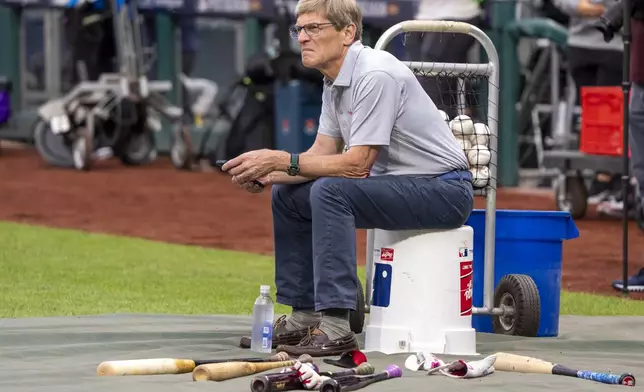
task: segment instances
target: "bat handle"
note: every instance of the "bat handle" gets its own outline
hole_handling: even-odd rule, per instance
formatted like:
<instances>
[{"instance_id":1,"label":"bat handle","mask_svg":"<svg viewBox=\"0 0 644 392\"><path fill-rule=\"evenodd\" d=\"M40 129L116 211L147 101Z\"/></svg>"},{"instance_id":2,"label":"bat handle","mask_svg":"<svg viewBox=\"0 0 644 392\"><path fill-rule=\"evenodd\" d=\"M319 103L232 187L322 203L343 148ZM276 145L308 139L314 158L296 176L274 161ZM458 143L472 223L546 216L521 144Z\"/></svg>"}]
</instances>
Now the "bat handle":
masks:
<instances>
[{"instance_id":1,"label":"bat handle","mask_svg":"<svg viewBox=\"0 0 644 392\"><path fill-rule=\"evenodd\" d=\"M589 371L577 371L577 377L583 379L590 380L602 383L616 385L635 386L635 380L634 376L628 373L622 374L621 375L615 374L601 373Z\"/></svg>"},{"instance_id":2,"label":"bat handle","mask_svg":"<svg viewBox=\"0 0 644 392\"><path fill-rule=\"evenodd\" d=\"M385 372L366 378L365 380L350 384L345 386L341 385L340 388L340 392L348 392L358 390L363 388L371 384L381 381L389 379L389 376ZM356 376L359 377L364 377L362 376Z\"/></svg>"}]
</instances>

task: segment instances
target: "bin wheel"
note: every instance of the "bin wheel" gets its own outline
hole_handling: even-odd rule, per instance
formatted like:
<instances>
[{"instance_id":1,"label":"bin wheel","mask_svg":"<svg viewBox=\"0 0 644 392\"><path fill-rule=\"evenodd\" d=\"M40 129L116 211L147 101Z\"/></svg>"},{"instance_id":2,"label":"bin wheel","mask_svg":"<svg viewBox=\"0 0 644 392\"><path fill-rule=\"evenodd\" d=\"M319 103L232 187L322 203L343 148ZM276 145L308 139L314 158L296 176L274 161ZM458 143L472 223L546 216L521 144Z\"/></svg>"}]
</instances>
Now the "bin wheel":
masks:
<instances>
[{"instance_id":1,"label":"bin wheel","mask_svg":"<svg viewBox=\"0 0 644 392\"><path fill-rule=\"evenodd\" d=\"M83 127L77 130L75 139L72 144L72 154L74 167L78 170L86 171L90 169L91 164L93 147L92 138L87 128Z\"/></svg>"},{"instance_id":2,"label":"bin wheel","mask_svg":"<svg viewBox=\"0 0 644 392\"><path fill-rule=\"evenodd\" d=\"M569 174L565 176L565 193L563 193L560 185L557 185L555 190L558 210L569 212L573 219L580 219L584 217L586 213L588 204L587 202L588 196L588 192L582 175L578 173L576 174Z\"/></svg>"},{"instance_id":3,"label":"bin wheel","mask_svg":"<svg viewBox=\"0 0 644 392\"><path fill-rule=\"evenodd\" d=\"M364 325L365 315L365 301L364 290L360 280L358 278L358 291L356 305L356 310L350 312L350 327L352 331L356 334L362 333Z\"/></svg>"},{"instance_id":4,"label":"bin wheel","mask_svg":"<svg viewBox=\"0 0 644 392\"><path fill-rule=\"evenodd\" d=\"M509 311L509 314L494 316L493 321L494 333L507 335L511 335L529 337L536 337L540 323L540 298L537 286L532 278L526 275L521 275L511 274L503 277L500 281L496 289L494 299L495 307L503 308Z\"/></svg>"},{"instance_id":5,"label":"bin wheel","mask_svg":"<svg viewBox=\"0 0 644 392\"><path fill-rule=\"evenodd\" d=\"M185 127L177 126L175 129L172 144L170 151L171 160L175 168L182 170L187 170L192 168L192 153L191 142L189 132Z\"/></svg>"}]
</instances>

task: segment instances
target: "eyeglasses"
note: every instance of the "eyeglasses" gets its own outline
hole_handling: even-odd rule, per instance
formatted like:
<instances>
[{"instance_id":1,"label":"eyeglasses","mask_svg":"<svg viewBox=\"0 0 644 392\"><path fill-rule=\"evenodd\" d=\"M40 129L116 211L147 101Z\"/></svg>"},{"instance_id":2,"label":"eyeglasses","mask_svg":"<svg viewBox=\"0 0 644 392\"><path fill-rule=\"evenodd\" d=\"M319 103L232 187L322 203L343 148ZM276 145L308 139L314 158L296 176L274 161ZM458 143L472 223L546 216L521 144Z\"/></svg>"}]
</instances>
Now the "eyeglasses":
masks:
<instances>
[{"instance_id":1,"label":"eyeglasses","mask_svg":"<svg viewBox=\"0 0 644 392\"><path fill-rule=\"evenodd\" d=\"M302 26L298 26L296 25L289 28L290 35L294 38L298 38L301 31L304 30L307 35L311 37L318 35L323 28L335 24L334 23L327 23L312 23Z\"/></svg>"}]
</instances>

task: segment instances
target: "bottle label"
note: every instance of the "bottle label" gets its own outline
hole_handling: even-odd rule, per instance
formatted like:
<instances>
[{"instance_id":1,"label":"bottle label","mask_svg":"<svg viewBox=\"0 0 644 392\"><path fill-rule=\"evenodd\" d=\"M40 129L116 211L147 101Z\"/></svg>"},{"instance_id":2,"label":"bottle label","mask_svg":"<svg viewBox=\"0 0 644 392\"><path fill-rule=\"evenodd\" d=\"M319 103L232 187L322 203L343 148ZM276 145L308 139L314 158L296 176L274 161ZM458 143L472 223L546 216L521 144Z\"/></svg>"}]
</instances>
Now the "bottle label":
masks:
<instances>
[{"instance_id":1,"label":"bottle label","mask_svg":"<svg viewBox=\"0 0 644 392\"><path fill-rule=\"evenodd\" d=\"M264 325L262 329L262 348L266 349L268 348L272 348L272 337L273 327L272 322L268 321L264 323Z\"/></svg>"}]
</instances>

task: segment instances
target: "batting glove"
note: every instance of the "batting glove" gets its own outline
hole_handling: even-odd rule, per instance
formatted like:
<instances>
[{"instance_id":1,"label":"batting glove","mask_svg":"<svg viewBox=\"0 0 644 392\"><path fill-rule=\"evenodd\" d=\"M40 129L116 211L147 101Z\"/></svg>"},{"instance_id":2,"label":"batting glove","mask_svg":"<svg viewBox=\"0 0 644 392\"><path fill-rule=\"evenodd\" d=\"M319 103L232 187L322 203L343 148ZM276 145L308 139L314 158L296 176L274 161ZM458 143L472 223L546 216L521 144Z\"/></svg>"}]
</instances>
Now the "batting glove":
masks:
<instances>
[{"instance_id":1,"label":"batting glove","mask_svg":"<svg viewBox=\"0 0 644 392\"><path fill-rule=\"evenodd\" d=\"M482 377L490 374L494 372L494 365L496 358L493 354L481 360L466 362L462 360L456 361L448 365L445 369L439 370L441 374L453 378L466 378L464 379Z\"/></svg>"},{"instance_id":2,"label":"batting glove","mask_svg":"<svg viewBox=\"0 0 644 392\"><path fill-rule=\"evenodd\" d=\"M321 376L308 364L297 361L293 366L294 369L298 371L299 378L305 388L309 390L314 390L319 389L320 385L330 377L325 376Z\"/></svg>"},{"instance_id":3,"label":"batting glove","mask_svg":"<svg viewBox=\"0 0 644 392\"><path fill-rule=\"evenodd\" d=\"M415 371L426 371L444 366L446 363L434 355L430 353L424 352L419 352L408 357L405 362L405 366L408 370Z\"/></svg>"}]
</instances>

